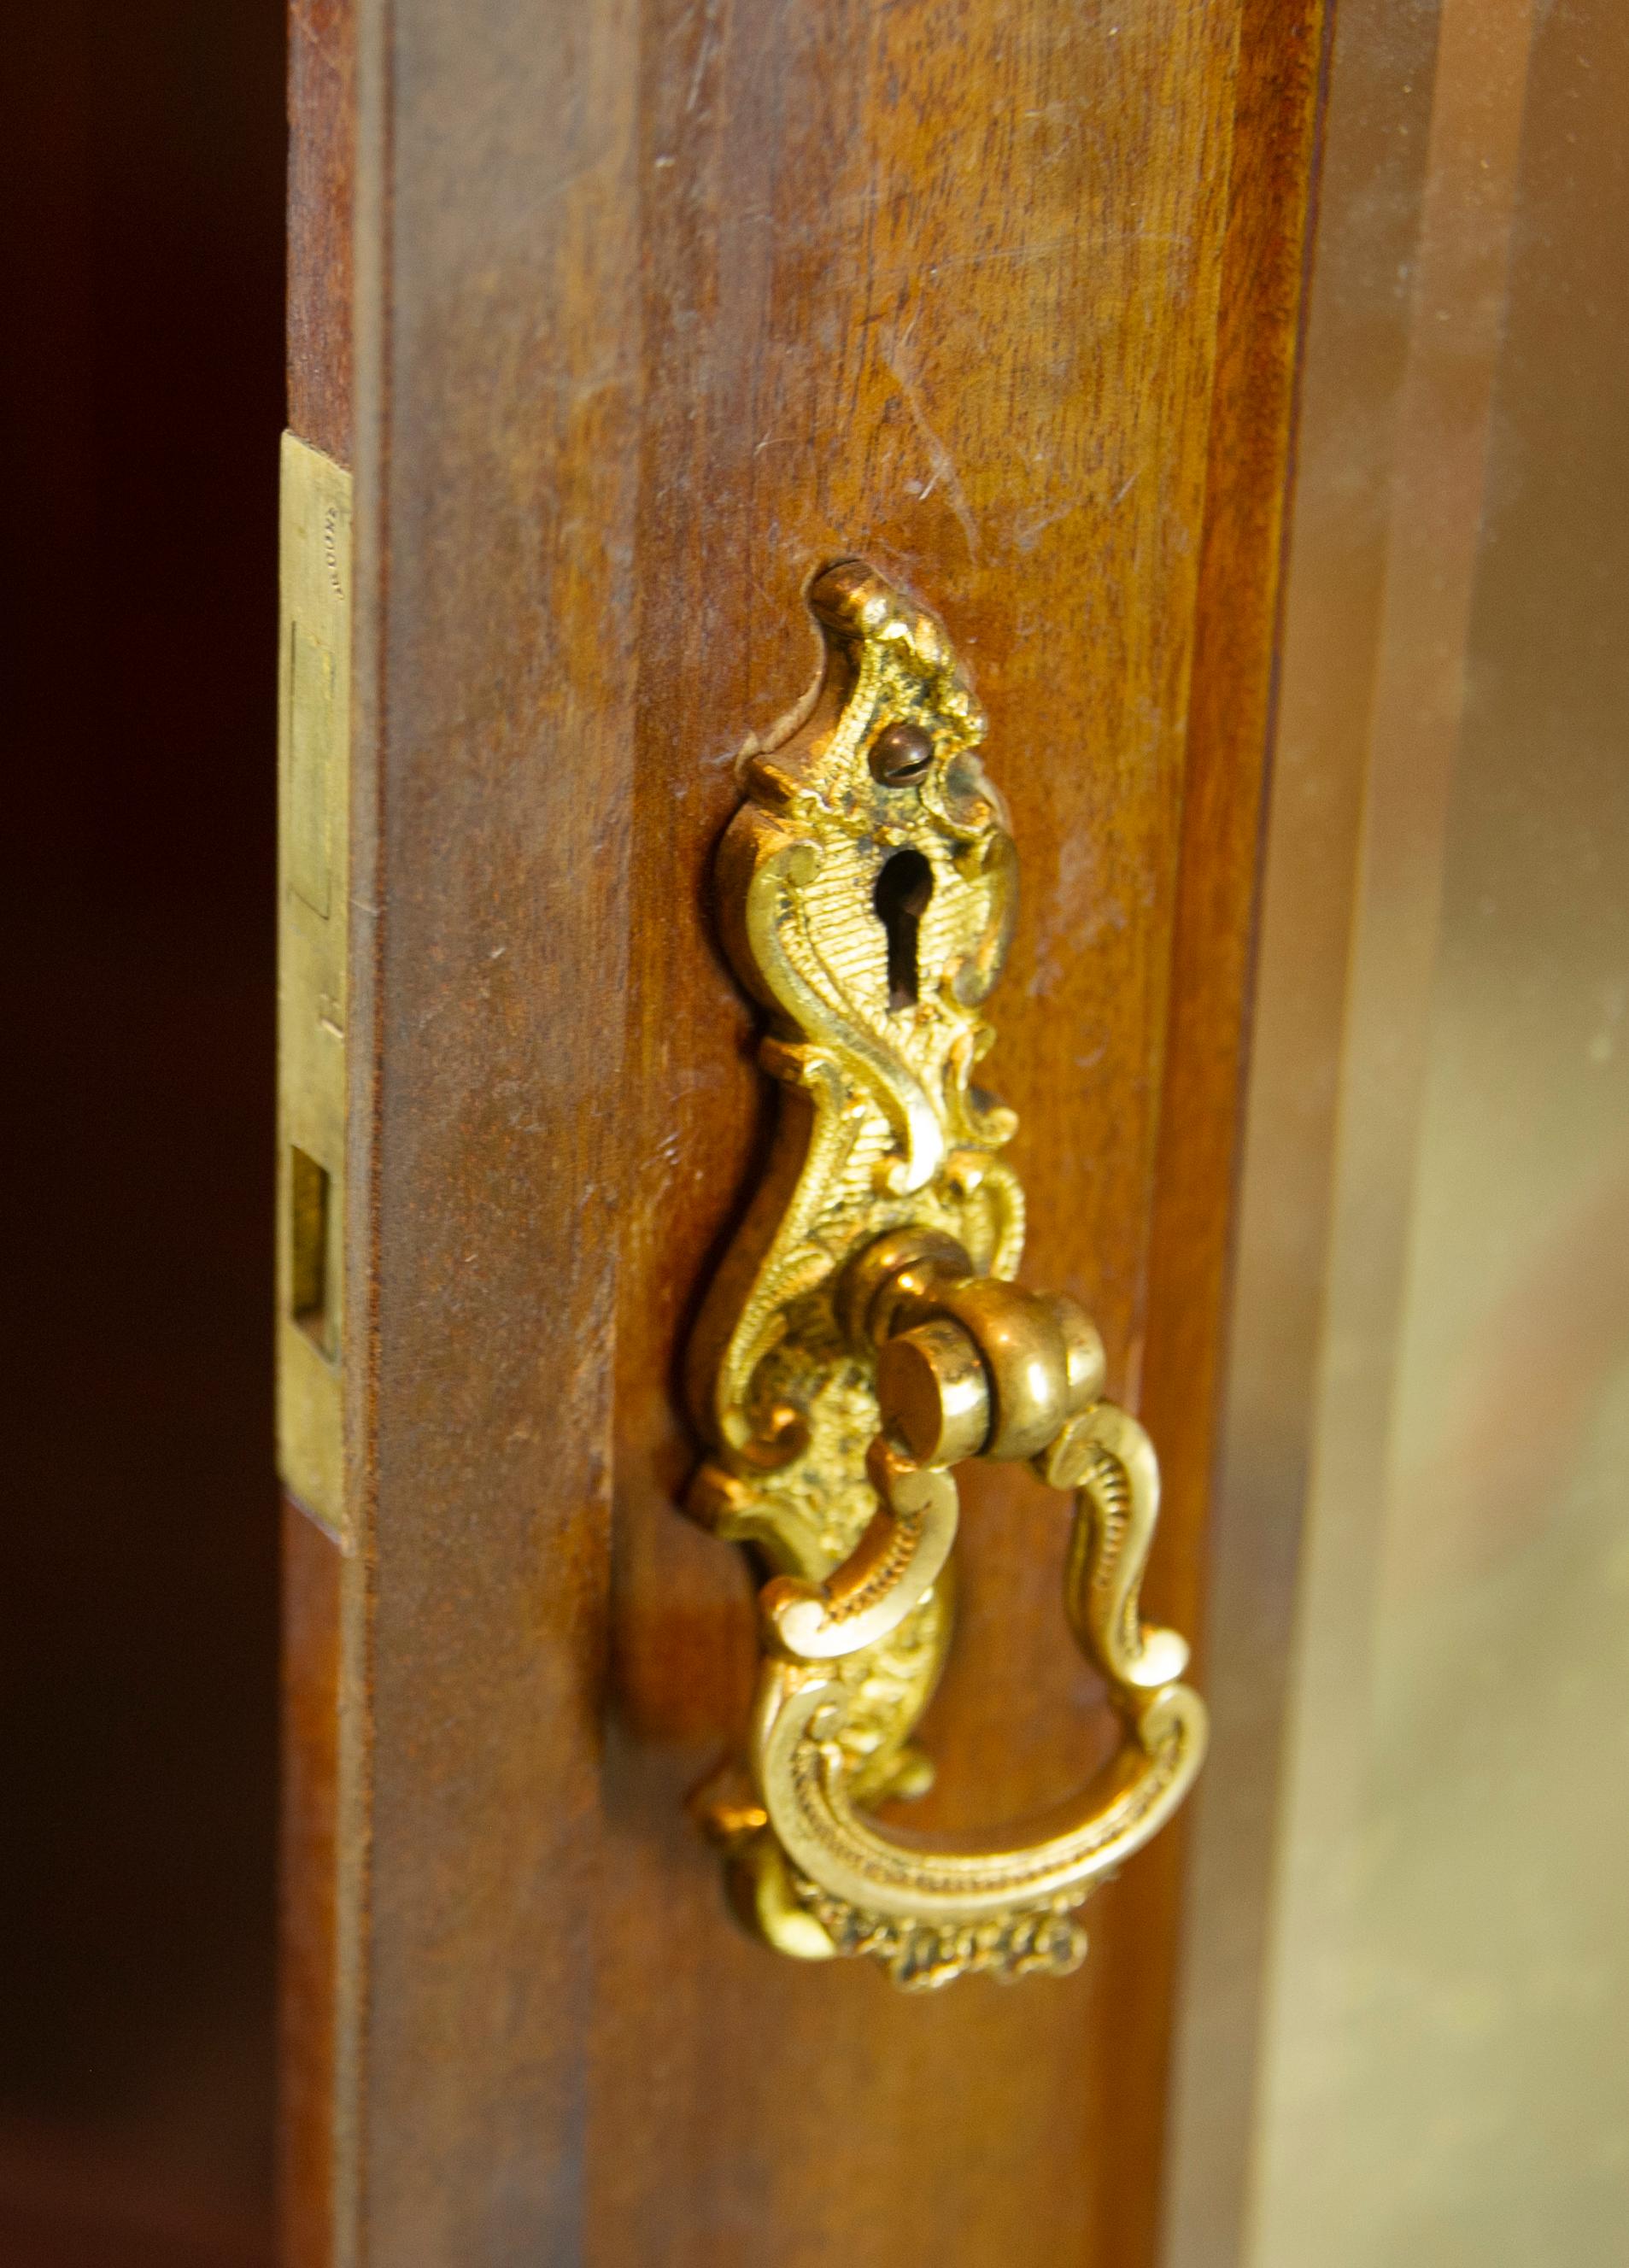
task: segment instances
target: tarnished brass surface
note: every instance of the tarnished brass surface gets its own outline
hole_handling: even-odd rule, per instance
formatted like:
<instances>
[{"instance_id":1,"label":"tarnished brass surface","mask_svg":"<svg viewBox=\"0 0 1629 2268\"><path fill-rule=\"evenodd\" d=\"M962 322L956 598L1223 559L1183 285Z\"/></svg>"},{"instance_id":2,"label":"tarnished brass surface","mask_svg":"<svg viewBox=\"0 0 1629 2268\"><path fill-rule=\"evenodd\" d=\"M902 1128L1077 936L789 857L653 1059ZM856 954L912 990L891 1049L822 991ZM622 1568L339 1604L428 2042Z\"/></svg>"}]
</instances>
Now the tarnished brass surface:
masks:
<instances>
[{"instance_id":1,"label":"tarnished brass surface","mask_svg":"<svg viewBox=\"0 0 1629 2268\"><path fill-rule=\"evenodd\" d=\"M344 1529L340 1330L345 1167L351 572L351 475L288 432L282 441L279 734L277 1307L277 1447L279 1473L291 1492L337 1533Z\"/></svg>"},{"instance_id":2,"label":"tarnished brass surface","mask_svg":"<svg viewBox=\"0 0 1629 2268\"><path fill-rule=\"evenodd\" d=\"M771 1167L705 1305L690 1355L692 1406L713 1448L688 1498L695 1517L769 1564L760 1602L763 1656L744 1762L703 1792L703 1821L725 1851L735 1910L769 1943L801 1959L870 1954L903 1985L930 1988L977 1970L1007 1977L1077 1967L1087 1948L1075 1910L1175 1810L1200 1765L1205 1722L1177 1635L1140 1624L1138 1592L1158 1512L1158 1464L1137 1421L1104 1400L1102 1343L1077 1307L1014 1287L1025 1226L1021 1189L1001 1152L1016 1121L971 1080L991 1035L980 1009L1002 969L1015 915L1016 859L1002 804L977 755L985 722L939 623L859 562L826 570L810 594L829 650L822 685L778 745L748 753L745 801L721 844L718 874L724 930L741 979L772 1012L762 1058L784 1087ZM1030 1460L1043 1480L1076 1496L1064 1605L1074 1638L1105 1677L1127 1735L1115 1764L1043 1834L1006 1831L985 1851L906 1841L875 1819L875 1805L924 1791L932 1768L910 1742L949 1646L957 1491L949 1467L969 1454Z\"/></svg>"}]
</instances>

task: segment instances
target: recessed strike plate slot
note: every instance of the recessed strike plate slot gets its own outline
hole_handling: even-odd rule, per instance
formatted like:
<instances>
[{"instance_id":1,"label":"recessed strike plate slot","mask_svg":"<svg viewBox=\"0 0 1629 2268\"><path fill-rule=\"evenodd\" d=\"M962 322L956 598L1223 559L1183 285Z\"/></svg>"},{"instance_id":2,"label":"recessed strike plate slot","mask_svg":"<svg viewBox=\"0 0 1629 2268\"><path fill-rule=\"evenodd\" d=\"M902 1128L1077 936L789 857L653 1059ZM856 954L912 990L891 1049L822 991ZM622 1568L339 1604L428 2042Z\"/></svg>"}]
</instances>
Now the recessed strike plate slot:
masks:
<instances>
[{"instance_id":1,"label":"recessed strike plate slot","mask_svg":"<svg viewBox=\"0 0 1629 2268\"><path fill-rule=\"evenodd\" d=\"M330 1177L326 1169L296 1145L290 1149L291 1316L327 1357L335 1351L334 1319L330 1309L328 1254Z\"/></svg>"}]
</instances>

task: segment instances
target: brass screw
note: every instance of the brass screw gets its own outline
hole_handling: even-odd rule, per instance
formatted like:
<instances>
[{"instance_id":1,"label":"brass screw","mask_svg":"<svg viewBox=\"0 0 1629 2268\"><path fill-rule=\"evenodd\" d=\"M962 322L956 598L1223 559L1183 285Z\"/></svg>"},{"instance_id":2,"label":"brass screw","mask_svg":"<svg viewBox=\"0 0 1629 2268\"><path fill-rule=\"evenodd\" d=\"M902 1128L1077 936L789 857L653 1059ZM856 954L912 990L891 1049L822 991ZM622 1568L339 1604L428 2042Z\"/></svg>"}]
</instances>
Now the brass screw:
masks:
<instances>
[{"instance_id":1,"label":"brass screw","mask_svg":"<svg viewBox=\"0 0 1629 2268\"><path fill-rule=\"evenodd\" d=\"M903 786L921 778L931 766L935 751L932 735L921 725L907 720L899 720L882 730L869 751L869 766L875 779L886 786Z\"/></svg>"}]
</instances>

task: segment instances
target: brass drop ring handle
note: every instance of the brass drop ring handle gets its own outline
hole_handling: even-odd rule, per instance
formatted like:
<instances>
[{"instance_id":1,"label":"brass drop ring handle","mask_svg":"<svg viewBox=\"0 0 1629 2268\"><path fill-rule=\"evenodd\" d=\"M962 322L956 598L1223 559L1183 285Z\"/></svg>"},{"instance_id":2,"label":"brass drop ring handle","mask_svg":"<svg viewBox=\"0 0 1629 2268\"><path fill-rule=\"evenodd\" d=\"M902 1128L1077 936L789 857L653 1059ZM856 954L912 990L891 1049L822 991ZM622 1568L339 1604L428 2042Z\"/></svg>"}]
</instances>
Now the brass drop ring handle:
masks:
<instances>
[{"instance_id":1,"label":"brass drop ring handle","mask_svg":"<svg viewBox=\"0 0 1629 2268\"><path fill-rule=\"evenodd\" d=\"M787 1087L775 1162L707 1305L692 1351L692 1399L715 1449L690 1491L689 1510L720 1534L753 1545L776 1568L759 1595L763 1653L744 1763L704 1793L703 1817L725 1850L736 1909L769 1943L805 1959L867 1954L918 1989L981 1969L1004 1977L1073 1969L1086 1951L1075 1910L1169 1817L1190 1786L1205 1751L1205 1712L1182 1679L1186 1644L1140 1622L1138 1596L1159 1509L1158 1462L1138 1421L1103 1398L1103 1346L1078 1305L1014 1285L1024 1227L1021 1190L998 1152L1015 1123L968 1078L991 1036L978 1007L998 977L1012 929L1016 861L999 802L975 754L984 723L938 623L856 562L819 579L811 600L829 645L825 680L783 746L748 756L748 796L719 858L726 934L741 976L778 1013L764 1058ZM921 1791L932 1771L910 1739L948 1648L957 1463L977 1457L1023 1462L1075 1501L1064 1601L1074 1638L1103 1676L1126 1734L1116 1764L1043 1831L935 1848L876 1819L878 1801Z\"/></svg>"},{"instance_id":2,"label":"brass drop ring handle","mask_svg":"<svg viewBox=\"0 0 1629 2268\"><path fill-rule=\"evenodd\" d=\"M1056 1445L1067 1425L1100 1399L1103 1380L1103 1347L1095 1329L1073 1300L1034 1296L998 1279L977 1278L966 1250L940 1232L902 1230L882 1235L851 1263L838 1293L838 1311L858 1351L874 1359L881 1428L867 1454L867 1475L879 1500L877 1513L847 1560L821 1584L784 1576L767 1584L759 1601L768 1643L792 1660L831 1659L878 1641L895 1629L938 1578L954 1545L959 1506L946 1469L980 1455L1005 1461L1040 1458Z\"/></svg>"}]
</instances>

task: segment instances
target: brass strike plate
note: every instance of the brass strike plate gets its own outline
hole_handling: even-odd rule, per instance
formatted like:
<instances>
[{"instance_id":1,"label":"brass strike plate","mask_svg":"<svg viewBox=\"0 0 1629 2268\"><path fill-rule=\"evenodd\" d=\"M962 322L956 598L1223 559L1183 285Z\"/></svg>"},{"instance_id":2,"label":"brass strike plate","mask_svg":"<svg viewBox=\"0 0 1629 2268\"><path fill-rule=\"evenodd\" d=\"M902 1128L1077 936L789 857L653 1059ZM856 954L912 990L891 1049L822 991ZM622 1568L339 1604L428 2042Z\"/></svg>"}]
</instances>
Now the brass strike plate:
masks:
<instances>
[{"instance_id":1,"label":"brass strike plate","mask_svg":"<svg viewBox=\"0 0 1629 2268\"><path fill-rule=\"evenodd\" d=\"M352 481L349 472L288 432L281 453L280 563L278 958L278 1149L276 1207L276 1431L279 1474L290 1492L335 1532L344 1535L342 1325L346 1156Z\"/></svg>"}]
</instances>

